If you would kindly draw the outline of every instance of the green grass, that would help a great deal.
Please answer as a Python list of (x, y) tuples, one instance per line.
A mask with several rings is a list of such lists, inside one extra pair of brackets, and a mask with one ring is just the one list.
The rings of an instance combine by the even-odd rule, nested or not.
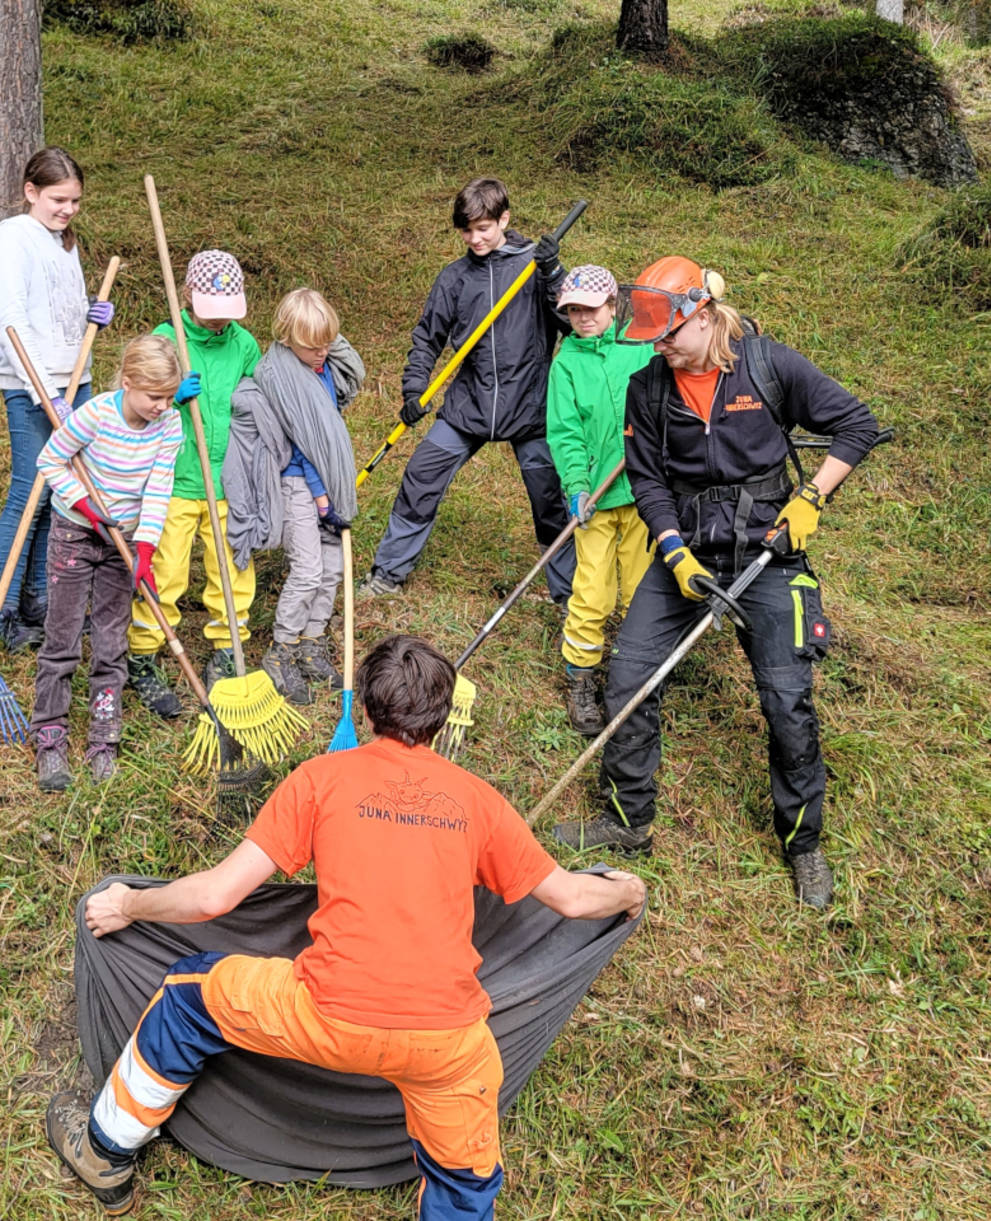
[[(654, 856), (643, 865), (652, 908), (641, 932), (597, 982), (505, 1121), (504, 1219), (788, 1218), (797, 1221), (984, 1219), (991, 1194), (987, 927), (991, 886), (989, 711), (991, 500), (987, 476), (988, 320), (954, 292), (912, 278), (900, 251), (954, 202), (947, 191), (839, 162), (824, 147), (791, 144), (755, 98), (725, 107), (726, 124), (747, 113), (777, 169), (727, 190), (684, 171), (683, 126), (700, 97), (726, 5), (680, 4), (668, 80), (615, 56), (607, 45), (614, 0), (506, 0), (498, 4), (269, 0), (236, 6), (195, 0), (192, 42), (127, 48), (55, 29), (44, 37), (47, 138), (72, 150), (88, 173), (80, 227), (90, 283), (119, 252), (118, 323), (97, 341), (97, 384), (107, 383), (122, 339), (166, 316), (141, 175), (155, 174), (177, 270), (202, 245), (232, 248), (248, 271), (249, 326), (265, 342), (274, 303), (289, 287), (312, 282), (332, 298), (370, 376), (348, 419), (362, 461), (393, 427), (409, 333), (436, 270), (460, 251), (448, 221), (452, 195), (472, 174), (495, 171), (510, 182), (515, 224), (532, 236), (551, 228), (580, 196), (591, 206), (566, 241), (568, 261), (603, 261), (625, 280), (662, 253), (683, 252), (725, 272), (733, 301), (869, 402), (898, 437), (851, 478), (810, 547), (837, 640), (816, 681), (830, 782), (826, 846), (838, 875), (837, 905), (823, 918), (797, 909), (770, 828), (762, 726), (746, 665), (729, 635), (709, 636), (675, 674), (662, 716), (666, 743)], [(67, 796), (39, 796), (27, 752), (0, 746), (0, 1029), (5, 1090), (0, 1216), (65, 1221), (98, 1212), (60, 1173), (40, 1128), (48, 1096), (80, 1072), (72, 1000), (72, 907), (80, 892), (111, 871), (171, 875), (215, 861), (237, 835), (215, 824), (213, 793), (179, 769), (184, 734), (129, 705), (122, 774), (102, 791), (81, 780)], [(488, 446), (457, 479), (403, 599), (359, 608), (359, 650), (390, 629), (420, 631), (456, 656), (536, 558), (527, 507), (511, 452)], [(554, 608), (525, 597), (465, 667), (479, 689), (476, 725), (463, 761), (529, 810), (583, 747), (566, 722)], [(396, 1219), (414, 1212), (410, 1187), (374, 1193), (244, 1183), (160, 1141), (142, 1162), (136, 1218)], [(576, 123), (616, 123), (617, 115), (578, 104), (619, 90), (633, 113), (644, 80), (686, 112), (661, 115), (650, 164), (635, 146), (581, 163), (561, 154)], [(948, 37), (939, 58), (966, 105), (965, 127), (985, 174), (991, 157), (989, 53)], [(367, 568), (413, 442), (406, 438), (364, 485), (355, 533), (358, 571)], [(499, 49), (485, 74), (430, 68), (423, 49), (433, 40), (472, 29)], [(280, 556), (261, 556), (250, 663), (262, 655), (283, 570)], [(323, 696), (294, 762), (326, 747), (339, 717), (339, 703)], [(741, 81), (723, 78), (703, 119), (714, 134), (700, 156), (717, 157), (723, 101), (746, 95)], [(555, 818), (595, 810), (593, 769), (560, 800)], [(29, 709), (34, 662), (1, 655), (2, 675)], [(585, 29), (584, 50), (556, 68), (551, 38), (560, 27)], [(199, 662), (205, 660), (195, 580), (183, 637)], [(81, 771), (85, 684), (77, 677), (72, 736)]]

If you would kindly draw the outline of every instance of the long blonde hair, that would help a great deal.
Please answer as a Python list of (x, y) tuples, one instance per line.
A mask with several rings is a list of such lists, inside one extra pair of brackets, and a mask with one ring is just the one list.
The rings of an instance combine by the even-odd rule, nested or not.
[(731, 373), (738, 358), (732, 349), (731, 342), (739, 340), (743, 336), (744, 330), (740, 313), (733, 307), (720, 300), (710, 299), (704, 307), (710, 319), (712, 334), (707, 357), (724, 373)]
[(149, 334), (137, 337), (128, 342), (122, 353), (121, 365), (115, 379), (116, 386), (121, 387), (124, 376), (136, 388), (149, 393), (158, 392), (174, 395), (182, 379), (182, 372), (176, 348), (169, 339), (162, 335)]

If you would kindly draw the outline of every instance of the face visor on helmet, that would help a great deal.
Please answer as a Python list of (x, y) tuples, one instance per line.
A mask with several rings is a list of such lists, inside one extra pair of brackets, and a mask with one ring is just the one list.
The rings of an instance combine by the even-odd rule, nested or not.
[(711, 298), (699, 288), (686, 293), (675, 293), (659, 288), (634, 284), (624, 284), (619, 287), (615, 322), (617, 342), (631, 345), (657, 342), (665, 338), (695, 314), (701, 304)]

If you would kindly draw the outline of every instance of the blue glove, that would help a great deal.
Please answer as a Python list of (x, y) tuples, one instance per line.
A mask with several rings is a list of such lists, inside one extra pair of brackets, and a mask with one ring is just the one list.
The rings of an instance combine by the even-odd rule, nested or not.
[(57, 394), (51, 401), (53, 409), (55, 410), (60, 422), (64, 424), (72, 413), (73, 409), (63, 396)]
[(175, 395), (175, 403), (182, 405), (201, 395), (202, 391), (200, 376), (198, 372), (192, 371), (182, 379)]
[(570, 510), (571, 516), (576, 517), (582, 530), (587, 528), (587, 523), (596, 510), (596, 504), (590, 500), (590, 493), (584, 490), (574, 494), (570, 498)]
[(97, 325), (101, 330), (110, 324), (115, 314), (115, 307), (111, 302), (94, 299), (90, 300), (90, 305), (86, 317), (87, 323)]
[(318, 527), (327, 532), (339, 536), (342, 530), (351, 528), (351, 523), (340, 517), (331, 503), (325, 510), (318, 510), (319, 514)]

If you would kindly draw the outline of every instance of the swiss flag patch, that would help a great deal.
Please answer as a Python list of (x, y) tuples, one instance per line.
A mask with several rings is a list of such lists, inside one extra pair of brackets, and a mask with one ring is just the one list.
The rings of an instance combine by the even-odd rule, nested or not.
[(826, 633), (826, 628), (824, 623), (820, 622), (815, 622), (813, 626), (813, 632), (814, 636), (821, 639), (825, 637)]

